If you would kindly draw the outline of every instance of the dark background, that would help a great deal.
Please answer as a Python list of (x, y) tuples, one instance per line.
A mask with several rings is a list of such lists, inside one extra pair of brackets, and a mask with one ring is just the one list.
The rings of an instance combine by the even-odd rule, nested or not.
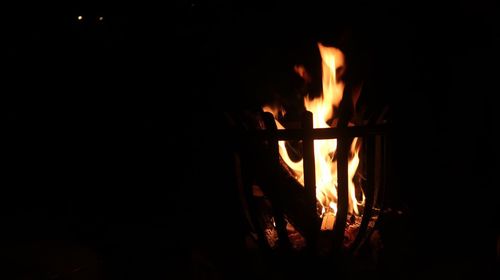
[[(343, 45), (355, 79), (366, 81), (366, 97), (373, 106), (390, 105), (390, 119), (394, 127), (394, 185), (388, 196), (389, 202), (406, 210), (405, 224), (395, 235), (404, 236), (402, 248), (390, 250), (377, 278), (422, 279), (435, 276), (456, 279), (486, 279), (498, 264), (498, 183), (494, 182), (498, 161), (496, 94), (498, 90), (499, 6), (492, 1), (479, 1), (459, 1), (453, 5), (380, 3), (365, 4), (340, 1), (292, 4), (287, 1), (237, 1), (177, 1), (160, 4), (93, 4), (86, 2), (54, 6), (24, 4), (5, 8), (2, 26), (2, 84), (4, 179), (1, 198), (2, 235), (0, 259), (6, 279), (96, 279), (98, 273), (105, 279), (128, 279), (200, 275), (231, 279), (234, 275), (257, 276), (252, 266), (245, 264), (240, 250), (242, 223), (232, 186), (222, 113), (256, 109), (266, 97), (269, 84), (286, 85), (287, 73), (296, 61), (306, 60), (318, 40)], [(201, 265), (210, 271), (193, 274)]]

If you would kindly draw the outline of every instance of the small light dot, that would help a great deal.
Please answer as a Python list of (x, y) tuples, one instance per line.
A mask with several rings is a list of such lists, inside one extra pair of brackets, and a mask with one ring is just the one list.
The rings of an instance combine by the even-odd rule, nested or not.
[(103, 21), (103, 17), (101, 16), (99, 17), (98, 18), (99, 21)]
[(81, 21), (83, 18), (83, 16), (78, 16), (77, 19)]

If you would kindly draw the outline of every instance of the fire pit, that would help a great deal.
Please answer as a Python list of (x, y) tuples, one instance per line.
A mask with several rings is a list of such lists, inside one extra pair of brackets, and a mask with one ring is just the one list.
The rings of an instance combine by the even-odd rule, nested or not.
[[(356, 253), (366, 241), (374, 229), (383, 200), (384, 189), (387, 182), (389, 128), (383, 116), (364, 118), (361, 113), (346, 109), (350, 106), (355, 108), (360, 91), (344, 95), (344, 83), (336, 74), (343, 69), (344, 57), (339, 49), (318, 44), (322, 60), (322, 94), (318, 97), (305, 96), (303, 110), (299, 118), (291, 121), (284, 118), (285, 109), (278, 104), (264, 105), (262, 111), (236, 118), (230, 115), (230, 123), (239, 140), (235, 155), (239, 188), (251, 235), (264, 251), (286, 253), (304, 253), (308, 255), (331, 256), (343, 252)], [(295, 72), (307, 83), (311, 79), (302, 65), (296, 65)]]

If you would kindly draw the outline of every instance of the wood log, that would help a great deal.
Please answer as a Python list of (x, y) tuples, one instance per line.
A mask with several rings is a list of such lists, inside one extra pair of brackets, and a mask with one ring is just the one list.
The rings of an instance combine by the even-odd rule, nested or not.
[(299, 183), (284, 169), (280, 166), (276, 166), (268, 168), (263, 167), (267, 165), (265, 163), (258, 172), (257, 184), (261, 186), (263, 191), (266, 195), (274, 192), (278, 194), (278, 199), (280, 199), (280, 204), (287, 219), (304, 237), (309, 242), (316, 238), (317, 232), (319, 230), (320, 218), (314, 213), (310, 211), (303, 211), (311, 208), (310, 202), (307, 198), (307, 195), (304, 187)]
[[(239, 132), (238, 143), (237, 149), (241, 163), (241, 175), (244, 186), (244, 197), (249, 202), (244, 204), (248, 208), (253, 224), (261, 234), (264, 229), (259, 224), (259, 216), (266, 215), (270, 215), (267, 213), (259, 213), (260, 210), (253, 203), (256, 199), (253, 195), (252, 187), (254, 184), (259, 186), (265, 196), (273, 205), (273, 215), (284, 216), (287, 222), (291, 224), (307, 241), (312, 239), (318, 229), (319, 217), (310, 213), (304, 213), (304, 209), (310, 207), (306, 198), (304, 186), (303, 188), (285, 167), (277, 151), (277, 138), (276, 129), (267, 129), (263, 122), (253, 115), (248, 114), (238, 116), (236, 121), (231, 124), (232, 128)], [(250, 137), (259, 131), (261, 132), (266, 131), (268, 137)], [(278, 219), (276, 225), (281, 229), (286, 229), (282, 220)], [(283, 239), (283, 232), (280, 230), (281, 239)], [(264, 235), (259, 234), (261, 241)]]

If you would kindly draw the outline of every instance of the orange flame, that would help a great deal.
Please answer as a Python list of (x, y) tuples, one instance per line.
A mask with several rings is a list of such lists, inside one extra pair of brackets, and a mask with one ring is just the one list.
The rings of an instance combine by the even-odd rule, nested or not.
[[(323, 91), (321, 96), (316, 98), (305, 97), (304, 102), (305, 108), (309, 111), (313, 113), (313, 128), (328, 128), (333, 127), (327, 123), (333, 118), (335, 113), (334, 109), (338, 107), (342, 99), (344, 90), (344, 85), (343, 81), (337, 79), (336, 73), (337, 69), (344, 66), (345, 62), (344, 55), (339, 49), (332, 47), (327, 47), (318, 42), (318, 46), (322, 61), (322, 81)], [(314, 140), (314, 144), (316, 179), (316, 196), (318, 201), (322, 207), (321, 216), (326, 212), (337, 213), (337, 166), (336, 161), (333, 157), (336, 151), (337, 145), (337, 139), (331, 139), (327, 140)], [(359, 151), (358, 138), (354, 138), (351, 147), (351, 156), (348, 163), (349, 195), (349, 206), (348, 210), (350, 214), (359, 214), (358, 206), (364, 204), (364, 194), (359, 202), (357, 198), (355, 185), (353, 179), (359, 164)], [(304, 184), (303, 169), (303, 161), (295, 162), (290, 159), (285, 147), (285, 141), (279, 141), (279, 153), (283, 160), (294, 172), (299, 183)], [(276, 119), (281, 108), (277, 108), (269, 106), (264, 106), (263, 111), (270, 112), (274, 115), (278, 129), (284, 129), (283, 125)], [(296, 67), (294, 69), (301, 77), (305, 77), (307, 73), (303, 67)]]

